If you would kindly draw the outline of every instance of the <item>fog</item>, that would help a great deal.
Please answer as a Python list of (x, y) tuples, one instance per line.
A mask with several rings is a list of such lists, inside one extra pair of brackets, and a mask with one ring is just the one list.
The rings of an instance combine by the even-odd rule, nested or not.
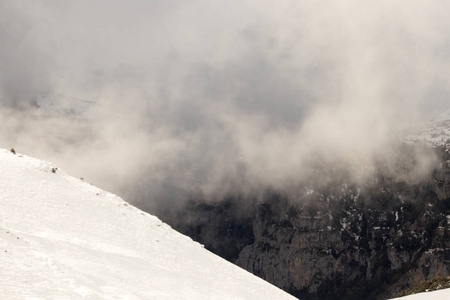
[[(315, 160), (351, 165), (356, 171), (354, 176), (363, 178), (378, 157), (391, 157), (394, 142), (405, 129), (449, 108), (450, 19), (446, 16), (450, 6), (447, 1), (254, 1), (209, 1), (79, 0), (13, 1), (0, 1), (0, 90), (2, 126), (0, 130), (0, 146), (51, 161), (67, 172), (120, 195), (142, 207), (168, 206), (190, 197), (218, 198), (231, 191), (245, 191), (267, 186), (282, 189), (308, 177)], [(53, 100), (55, 107), (63, 108), (49, 116), (36, 113), (39, 97)], [(60, 111), (87, 104), (80, 115), (70, 116)], [(425, 171), (430, 164), (430, 157), (424, 157), (421, 165)]]

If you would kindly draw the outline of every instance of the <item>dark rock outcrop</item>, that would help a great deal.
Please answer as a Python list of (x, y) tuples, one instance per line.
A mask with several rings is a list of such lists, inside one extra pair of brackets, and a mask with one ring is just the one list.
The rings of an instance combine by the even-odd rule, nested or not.
[(255, 243), (243, 249), (236, 263), (246, 269), (302, 299), (338, 299), (375, 298), (383, 295), (390, 296), (397, 291), (415, 283), (438, 276), (450, 275), (450, 250), (449, 246), (450, 237), (447, 216), (450, 212), (448, 200), (439, 200), (429, 187), (418, 187), (410, 193), (394, 194), (395, 183), (388, 189), (376, 192), (374, 187), (369, 187), (365, 190), (348, 190), (336, 199), (330, 200), (334, 195), (317, 196), (315, 203), (319, 203), (320, 209), (312, 210), (307, 206), (293, 208), (292, 204), (287, 205), (281, 210), (279, 201), (274, 209), (266, 203), (257, 206), (254, 224)]
[(442, 162), (436, 170), (434, 174), (435, 187), (434, 188), (437, 194), (440, 199), (445, 199), (450, 198), (450, 160), (445, 160), (447, 161)]
[[(265, 192), (263, 197), (245, 200), (231, 197), (222, 202), (191, 201), (178, 215), (172, 226), (204, 244), (207, 248), (294, 295), (302, 299), (381, 299), (391, 297), (401, 290), (423, 281), (450, 274), (450, 154), (444, 149), (439, 152), (441, 162), (432, 174), (419, 180), (398, 179), (409, 177), (396, 176), (384, 167), (363, 183), (352, 182), (347, 176), (332, 176), (333, 180), (320, 181), (320, 177), (299, 186), (296, 197), (271, 190)], [(413, 171), (414, 164), (402, 162), (400, 168)], [(243, 209), (239, 203), (246, 203)]]
[(240, 199), (232, 198), (228, 198), (218, 203), (210, 203), (203, 201), (189, 201), (186, 205), (185, 209), (178, 211), (175, 220), (172, 224), (177, 230), (189, 236), (196, 241), (205, 245), (209, 250), (230, 261), (235, 262), (243, 248), (254, 243), (252, 216), (250, 212), (250, 207), (245, 208), (241, 203)]

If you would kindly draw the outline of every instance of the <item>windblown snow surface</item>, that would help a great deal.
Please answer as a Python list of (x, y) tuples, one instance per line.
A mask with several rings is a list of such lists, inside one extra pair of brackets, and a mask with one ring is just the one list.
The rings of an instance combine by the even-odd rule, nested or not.
[(80, 179), (73, 178), (49, 163), (5, 150), (0, 151), (0, 299), (46, 299), (172, 299), (296, 299), (290, 295), (211, 253), (187, 237), (175, 231), (155, 217), (141, 211), (114, 195), (99, 189)]
[(403, 300), (446, 300), (450, 299), (450, 289), (442, 289), (444, 290), (440, 290), (429, 292), (425, 292), (411, 295), (403, 297), (397, 298), (394, 299)]

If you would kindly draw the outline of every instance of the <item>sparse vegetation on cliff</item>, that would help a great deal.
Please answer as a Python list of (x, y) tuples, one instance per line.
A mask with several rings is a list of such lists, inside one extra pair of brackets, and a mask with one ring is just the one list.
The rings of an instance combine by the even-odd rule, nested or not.
[(423, 281), (415, 285), (396, 294), (395, 297), (401, 297), (413, 294), (432, 291), (443, 289), (450, 288), (450, 276), (446, 276), (448, 277), (438, 277), (434, 278), (436, 279)]

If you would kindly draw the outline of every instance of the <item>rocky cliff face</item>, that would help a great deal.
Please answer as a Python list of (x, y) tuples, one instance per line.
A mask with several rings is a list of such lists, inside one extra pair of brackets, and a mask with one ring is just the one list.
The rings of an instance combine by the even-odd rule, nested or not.
[(449, 213), (448, 200), (440, 200), (432, 191), (430, 186), (415, 186), (410, 192), (394, 183), (385, 184), (385, 189), (377, 191), (378, 184), (361, 190), (348, 188), (339, 195), (323, 194), (317, 196), (314, 209), (309, 207), (290, 204), (268, 203), (258, 205), (254, 223), (255, 243), (246, 247), (241, 252), (237, 264), (259, 276), (279, 286), (302, 299), (337, 299), (374, 298), (383, 294), (390, 294), (411, 284), (427, 279), (449, 274), (450, 240), (447, 216)]
[(312, 184), (300, 186), (296, 198), (278, 191), (265, 191), (264, 196), (246, 200), (246, 209), (239, 208), (243, 199), (230, 198), (224, 202), (212, 203), (193, 201), (180, 213), (173, 226), (204, 244), (208, 248), (255, 274), (302, 299), (370, 299), (385, 298), (421, 281), (450, 275), (450, 155), (448, 151), (440, 150), (440, 163), (431, 175), (421, 180), (400, 180), (381, 168), (371, 179), (359, 184), (353, 183), (345, 176), (337, 176), (325, 183), (315, 179)]
[(434, 174), (433, 178), (435, 183), (434, 189), (440, 199), (446, 199), (450, 198), (450, 160), (446, 159), (441, 163), (435, 171)]

